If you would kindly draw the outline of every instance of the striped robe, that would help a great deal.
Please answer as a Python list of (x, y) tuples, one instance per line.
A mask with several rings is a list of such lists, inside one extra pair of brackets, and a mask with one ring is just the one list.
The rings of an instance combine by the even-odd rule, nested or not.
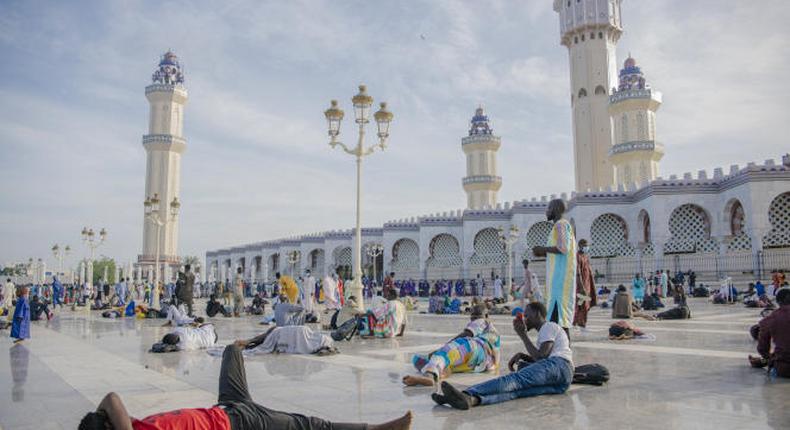
[(566, 219), (561, 219), (554, 224), (548, 239), (546, 247), (557, 247), (561, 252), (560, 254), (548, 253), (546, 268), (546, 285), (547, 295), (546, 299), (548, 318), (564, 328), (571, 328), (574, 313), (576, 284), (577, 246), (570, 223)]

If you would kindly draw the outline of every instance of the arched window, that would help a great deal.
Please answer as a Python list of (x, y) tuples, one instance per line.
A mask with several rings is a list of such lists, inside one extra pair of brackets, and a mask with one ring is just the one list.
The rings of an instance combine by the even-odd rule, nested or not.
[(581, 88), (579, 91), (578, 96), (580, 99), (587, 96), (587, 93), (585, 88)]
[(581, 36), (581, 41), (584, 42), (585, 40), (585, 36), (583, 33)]
[(598, 85), (595, 89), (595, 95), (604, 95), (606, 94), (606, 90), (605, 89), (602, 85)]
[(595, 34), (596, 33), (592, 32), (590, 34), (590, 39), (595, 39)]
[(577, 44), (578, 42), (578, 38), (576, 35), (574, 38), (574, 43)]
[(603, 39), (603, 33), (601, 32), (598, 33), (598, 38), (601, 39)]

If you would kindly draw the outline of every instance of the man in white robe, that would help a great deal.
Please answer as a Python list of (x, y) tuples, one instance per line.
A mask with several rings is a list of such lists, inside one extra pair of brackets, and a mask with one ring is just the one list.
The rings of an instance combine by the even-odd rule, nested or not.
[(312, 275), (309, 269), (305, 271), (306, 275), (303, 282), (299, 286), (302, 306), (306, 314), (315, 314), (315, 296), (314, 296), (316, 280)]

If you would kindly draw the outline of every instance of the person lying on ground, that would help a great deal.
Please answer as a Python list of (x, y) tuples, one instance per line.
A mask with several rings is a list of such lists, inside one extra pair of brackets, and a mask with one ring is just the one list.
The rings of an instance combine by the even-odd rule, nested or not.
[(255, 353), (313, 354), (324, 355), (334, 354), (338, 352), (333, 345), (333, 341), (330, 336), (312, 330), (310, 327), (302, 325), (298, 326), (291, 325), (289, 326), (279, 326), (273, 327), (262, 334), (246, 340), (237, 340), (236, 344)]
[(415, 354), (411, 360), (420, 375), (405, 375), (402, 382), (408, 386), (422, 385), (438, 387), (440, 381), (453, 373), (478, 373), (495, 369), (499, 362), (500, 348), (500, 337), (492, 322), (488, 321), (488, 314), (483, 305), (477, 305), (472, 309), (471, 320), (463, 331), (440, 348), (427, 355), (421, 355)]
[(219, 391), (217, 404), (209, 408), (182, 409), (156, 414), (139, 420), (131, 417), (119, 396), (111, 391), (101, 401), (96, 411), (87, 413), (80, 422), (78, 430), (137, 430), (160, 429), (212, 429), (235, 430), (288, 429), (380, 430), (406, 430), (411, 428), (412, 415), (411, 411), (396, 419), (382, 424), (350, 423), (330, 422), (320, 418), (273, 410), (254, 402), (249, 392), (241, 347), (233, 343), (224, 349), (219, 378)]
[(749, 356), (750, 364), (755, 367), (763, 367), (767, 366), (776, 370), (776, 376), (790, 378), (790, 288), (782, 287), (777, 291), (776, 298), (779, 308), (774, 310), (771, 314), (761, 320), (759, 324), (759, 330), (757, 350), (759, 357)]
[(171, 305), (168, 307), (166, 321), (162, 326), (181, 326), (188, 325), (192, 324), (196, 322), (196, 318), (189, 317), (185, 308), (184, 304), (177, 305), (179, 306)]
[(157, 343), (152, 346), (151, 352), (160, 352), (191, 351), (201, 349), (205, 349), (215, 345), (218, 340), (218, 336), (215, 329), (214, 325), (210, 323), (196, 324), (188, 326), (176, 327), (172, 332), (167, 334), (163, 337), (161, 342)]
[[(456, 409), (466, 410), (476, 406), (499, 403), (518, 398), (549, 394), (560, 394), (566, 392), (571, 384), (574, 371), (569, 340), (564, 330), (557, 324), (546, 320), (546, 308), (541, 302), (534, 302), (528, 304), (523, 318), (514, 319), (513, 326), (516, 333), (522, 340), (527, 352), (514, 355), (509, 362), (508, 366), (513, 373), (472, 386), (463, 391), (456, 388), (446, 381), (441, 382), (441, 394), (435, 392), (431, 397), (439, 405), (447, 404)], [(527, 331), (533, 329), (538, 330), (537, 346), (527, 337)], [(532, 362), (515, 371), (515, 366), (524, 361)]]

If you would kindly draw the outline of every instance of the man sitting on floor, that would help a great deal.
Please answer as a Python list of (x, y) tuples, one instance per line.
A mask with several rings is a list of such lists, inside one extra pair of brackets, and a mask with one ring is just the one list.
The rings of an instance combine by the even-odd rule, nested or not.
[(131, 417), (117, 394), (111, 392), (104, 397), (96, 411), (86, 414), (79, 426), (79, 430), (95, 430), (194, 429), (250, 430), (255, 429), (292, 429), (379, 430), (402, 430), (411, 428), (412, 415), (410, 411), (401, 417), (389, 422), (377, 425), (346, 423), (334, 423), (318, 418), (272, 410), (254, 402), (248, 390), (243, 357), (239, 346), (234, 344), (226, 346), (223, 355), (219, 379), (218, 405), (208, 408), (183, 409), (157, 414), (139, 420)]
[(229, 317), (231, 314), (223, 305), (216, 300), (216, 294), (210, 294), (209, 300), (206, 307), (206, 315), (209, 317), (213, 317), (219, 313), (222, 313), (225, 317)]
[[(524, 318), (516, 318), (513, 322), (514, 329), (526, 347), (527, 354), (518, 353), (511, 358), (509, 365), (511, 372), (519, 361), (527, 361), (531, 363), (508, 375), (499, 377), (473, 386), (462, 392), (444, 380), (441, 385), (442, 394), (434, 393), (431, 398), (438, 404), (448, 404), (453, 408), (465, 410), (475, 406), (499, 403), (517, 398), (535, 396), (545, 394), (562, 394), (570, 387), (573, 377), (574, 369), (569, 339), (563, 329), (556, 323), (546, 321), (546, 308), (541, 302), (528, 303)], [(527, 333), (531, 328), (538, 331), (537, 346), (528, 338)]]
[[(758, 367), (768, 366), (775, 369), (778, 377), (790, 377), (790, 288), (783, 287), (776, 293), (776, 298), (779, 308), (760, 321), (757, 351), (761, 357), (748, 357), (753, 367)], [(770, 350), (773, 343), (773, 351)]]

